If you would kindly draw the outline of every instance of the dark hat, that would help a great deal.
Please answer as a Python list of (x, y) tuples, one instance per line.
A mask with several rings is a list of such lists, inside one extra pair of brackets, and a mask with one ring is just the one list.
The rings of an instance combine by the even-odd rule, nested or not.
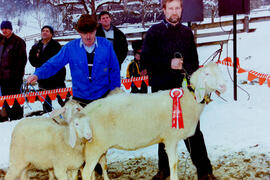
[(44, 28), (48, 28), (50, 31), (52, 35), (54, 35), (54, 31), (52, 27), (48, 25), (46, 25), (42, 27), (41, 31), (43, 31)]
[(79, 33), (83, 33), (92, 32), (97, 29), (98, 25), (97, 21), (95, 16), (87, 14), (83, 14), (79, 19), (76, 25), (75, 24), (75, 28)]
[(1, 25), (1, 29), (8, 29), (12, 30), (12, 23), (9, 21), (2, 21)]
[(141, 50), (142, 49), (142, 45), (143, 41), (141, 40), (134, 40), (136, 41), (132, 41), (132, 49), (135, 51)]

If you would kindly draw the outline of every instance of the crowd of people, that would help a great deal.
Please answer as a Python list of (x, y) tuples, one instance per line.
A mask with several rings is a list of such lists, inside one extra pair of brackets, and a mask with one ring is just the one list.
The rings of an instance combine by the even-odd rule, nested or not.
[[(52, 26), (47, 25), (41, 28), (41, 38), (37, 43), (33, 45), (29, 53), (29, 60), (32, 66), (36, 68), (34, 73), (27, 78), (27, 84), (38, 82), (39, 89), (43, 90), (47, 90), (65, 87), (65, 78), (66, 72), (65, 65), (69, 64), (72, 80), (73, 99), (77, 100), (83, 107), (98, 99), (106, 97), (108, 93), (121, 85), (120, 74), (121, 65), (126, 58), (128, 53), (128, 43), (124, 33), (112, 24), (112, 17), (110, 13), (106, 11), (102, 11), (97, 18), (93, 15), (83, 14), (74, 27), (81, 37), (71, 41), (62, 47), (57, 41), (53, 39), (54, 31)], [(161, 4), (164, 14), (164, 19), (159, 23), (154, 25), (148, 30), (144, 39), (133, 41), (132, 46), (134, 58), (126, 70), (127, 78), (137, 77), (148, 75), (151, 88), (153, 93), (162, 90), (166, 90), (174, 88), (179, 88), (183, 79), (183, 69), (189, 76), (199, 68), (198, 56), (194, 39), (191, 29), (181, 23), (182, 9), (182, 0), (162, 0)], [(19, 37), (12, 32), (12, 25), (10, 21), (2, 21), (1, 25), (0, 44), (0, 81), (1, 95), (20, 94), (20, 89), (23, 82), (24, 71), (27, 60), (26, 46), (24, 40)], [(197, 170), (198, 180), (213, 180), (217, 178), (212, 173), (212, 168), (205, 145), (203, 135), (198, 124), (195, 135), (185, 140), (186, 146), (191, 155), (191, 159)], [(160, 143), (158, 153), (158, 165), (159, 171), (152, 179), (166, 179), (170, 174), (167, 154), (165, 145)], [(15, 99), (14, 105), (11, 109), (6, 101), (1, 112), (0, 121), (19, 119), (23, 117), (23, 109)], [(147, 85), (143, 82), (141, 88), (137, 88), (133, 83), (131, 93), (147, 93)], [(50, 97), (46, 97), (46, 101), (43, 105), (43, 111), (48, 112), (52, 110)], [(62, 106), (66, 103), (58, 96), (58, 103)], [(181, 57), (175, 56), (180, 53)]]

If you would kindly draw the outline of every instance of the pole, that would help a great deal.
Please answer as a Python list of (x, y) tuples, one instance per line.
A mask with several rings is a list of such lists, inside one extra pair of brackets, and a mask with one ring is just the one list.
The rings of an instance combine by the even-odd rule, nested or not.
[(234, 72), (233, 70), (234, 84), (234, 100), (237, 101), (237, 34), (236, 19), (236, 14), (234, 14), (233, 17), (233, 66), (234, 64), (233, 68)]

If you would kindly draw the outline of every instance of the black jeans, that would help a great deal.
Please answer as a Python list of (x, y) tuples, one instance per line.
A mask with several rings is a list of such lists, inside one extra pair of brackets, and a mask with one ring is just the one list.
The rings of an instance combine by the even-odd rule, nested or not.
[[(197, 170), (197, 173), (198, 177), (202, 177), (204, 175), (208, 174), (212, 174), (212, 166), (208, 157), (206, 148), (203, 135), (200, 129), (200, 125), (198, 122), (197, 128), (196, 126), (195, 134), (184, 141), (187, 149), (190, 154), (191, 158), (191, 159)], [(165, 145), (162, 143), (159, 144), (158, 153), (158, 158), (159, 156), (158, 164), (159, 170), (164, 172), (164, 174), (169, 176), (170, 172), (168, 158), (167, 154), (165, 150)], [(159, 90), (164, 90), (168, 88), (160, 88), (152, 87), (152, 92), (156, 92)]]

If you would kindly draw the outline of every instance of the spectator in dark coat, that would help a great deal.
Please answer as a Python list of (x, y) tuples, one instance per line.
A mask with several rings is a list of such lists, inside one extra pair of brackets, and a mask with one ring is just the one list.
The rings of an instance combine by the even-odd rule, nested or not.
[[(16, 94), (20, 94), (21, 84), (22, 86), (25, 67), (27, 60), (26, 49), (26, 45), (24, 41), (19, 37), (12, 32), (12, 25), (10, 21), (2, 21), (1, 26), (1, 30), (4, 37), (0, 43), (0, 80), (1, 92), (3, 96), (7, 95)], [(19, 103), (15, 99), (14, 104), (11, 109), (5, 100), (4, 107), (10, 120), (21, 119), (23, 116), (23, 107), (21, 107)], [(8, 118), (3, 118), (6, 120)]]
[[(182, 13), (182, 0), (163, 0), (162, 3), (163, 11), (165, 15), (165, 19), (160, 23), (152, 26), (147, 33), (143, 45), (141, 61), (142, 65), (146, 69), (149, 76), (149, 83), (152, 88), (152, 92), (156, 92), (159, 90), (165, 90), (180, 87), (184, 76), (182, 74), (184, 68), (189, 76), (198, 69), (199, 65), (197, 52), (192, 31), (187, 27), (181, 24), (180, 21)], [(191, 137), (185, 140), (186, 147), (191, 154), (192, 163), (196, 166), (199, 180), (211, 180), (216, 179), (212, 173), (212, 167), (209, 159), (208, 158), (207, 152), (204, 141), (203, 135), (198, 124), (194, 135)], [(153, 179), (166, 179), (170, 174), (167, 154), (163, 142), (159, 146), (159, 161), (158, 163), (159, 171)]]
[(97, 30), (96, 35), (97, 36), (104, 37), (111, 41), (113, 43), (113, 47), (118, 59), (120, 67), (121, 69), (121, 65), (125, 59), (127, 55), (128, 51), (128, 44), (125, 36), (123, 32), (118, 29), (118, 28), (111, 24), (111, 17), (110, 13), (106, 11), (103, 11), (99, 14), (98, 19), (100, 24)]
[[(29, 60), (32, 66), (36, 68), (38, 68), (44, 64), (48, 60), (59, 52), (61, 48), (61, 46), (56, 40), (52, 39), (52, 38), (54, 34), (53, 28), (51, 26), (45, 25), (41, 30), (41, 37), (42, 39), (32, 46), (32, 47), (29, 54)], [(51, 77), (47, 79), (42, 79), (38, 80), (39, 89), (46, 90), (48, 90), (60, 88), (66, 88), (64, 80), (65, 82), (66, 70), (64, 66), (63, 68), (54, 75)], [(51, 104), (52, 102), (48, 95), (45, 100), (48, 102), (44, 102), (43, 106), (43, 110), (45, 113), (48, 112), (52, 111), (52, 107)], [(61, 99), (59, 95), (57, 96), (59, 104), (62, 106), (66, 103)]]
[[(132, 47), (134, 54), (134, 60), (131, 61), (127, 68), (126, 76), (127, 78), (140, 77), (142, 69), (141, 70), (140, 56), (142, 49), (142, 40), (137, 40), (132, 42)], [(143, 81), (142, 82), (141, 87), (142, 88), (138, 89), (133, 82), (131, 85), (131, 93), (147, 93), (147, 86), (145, 82)]]

